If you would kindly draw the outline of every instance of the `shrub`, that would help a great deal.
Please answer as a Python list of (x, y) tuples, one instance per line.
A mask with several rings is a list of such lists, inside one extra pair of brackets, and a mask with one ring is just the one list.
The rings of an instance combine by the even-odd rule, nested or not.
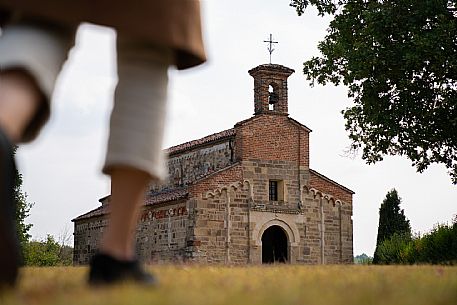
[(451, 226), (442, 224), (435, 226), (431, 232), (425, 235), (419, 240), (415, 240), (415, 248), (416, 252), (415, 263), (447, 264), (453, 264), (457, 263), (457, 224), (455, 221)]
[(40, 241), (31, 241), (25, 244), (24, 251), (24, 264), (28, 266), (47, 266), (68, 265), (72, 265), (72, 248), (64, 245), (60, 245), (59, 243), (55, 241), (54, 237), (48, 234), (46, 240)]
[(378, 247), (379, 263), (384, 264), (457, 264), (457, 218), (455, 218), (452, 225), (442, 224), (438, 224), (428, 233), (422, 236), (410, 237), (406, 234), (395, 234), (390, 238), (381, 243)]
[(406, 249), (411, 242), (411, 238), (409, 234), (402, 234), (394, 233), (390, 238), (385, 240), (379, 245), (377, 249), (378, 261), (379, 264), (403, 264), (408, 263), (407, 253), (405, 249)]

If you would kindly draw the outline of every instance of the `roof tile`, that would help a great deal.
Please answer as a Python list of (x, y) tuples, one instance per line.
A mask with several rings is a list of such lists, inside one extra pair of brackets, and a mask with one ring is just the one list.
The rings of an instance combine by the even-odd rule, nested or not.
[[(177, 189), (169, 190), (148, 194), (144, 206), (150, 206), (156, 204), (187, 198), (188, 192), (186, 188), (179, 188)], [(84, 214), (83, 214), (72, 220), (73, 222), (94, 217), (101, 216), (109, 213), (110, 209), (110, 204), (107, 203), (92, 210)]]
[(185, 150), (188, 150), (197, 146), (205, 144), (214, 141), (233, 136), (236, 134), (236, 130), (234, 128), (226, 130), (225, 130), (221, 132), (215, 133), (211, 135), (195, 140), (183, 143), (166, 149), (166, 152), (171, 155)]

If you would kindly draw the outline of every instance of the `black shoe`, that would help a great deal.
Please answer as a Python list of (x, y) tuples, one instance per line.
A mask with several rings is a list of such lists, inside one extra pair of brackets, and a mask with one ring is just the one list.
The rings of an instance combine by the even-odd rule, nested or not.
[(93, 256), (90, 263), (89, 284), (94, 285), (109, 285), (127, 282), (131, 282), (148, 286), (153, 286), (157, 285), (157, 281), (155, 277), (144, 270), (142, 268), (137, 260), (131, 261), (122, 261), (105, 254), (100, 253)]
[(13, 149), (12, 145), (0, 128), (0, 250), (0, 287), (11, 286), (15, 284), (17, 277), (20, 258), (20, 254), (16, 228), (14, 192), (14, 185), (16, 170), (13, 154)]

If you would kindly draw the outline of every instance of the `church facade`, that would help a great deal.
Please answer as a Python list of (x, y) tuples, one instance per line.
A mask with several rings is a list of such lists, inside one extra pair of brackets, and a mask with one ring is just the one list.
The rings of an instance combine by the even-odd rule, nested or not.
[[(137, 230), (137, 253), (139, 258), (146, 262), (187, 262), (233, 264), (254, 264), (280, 262), (299, 264), (330, 264), (353, 263), (352, 191), (309, 167), (309, 135), (312, 130), (288, 116), (288, 94), (287, 79), (295, 71), (277, 64), (264, 64), (251, 69), (249, 73), (254, 79), (254, 115), (250, 118), (235, 124), (233, 128), (169, 148), (168, 153), (169, 180), (165, 185), (150, 187)], [(107, 223), (110, 197), (101, 198), (99, 207), (74, 219), (74, 265), (87, 264), (91, 256), (97, 251), (102, 232)]]

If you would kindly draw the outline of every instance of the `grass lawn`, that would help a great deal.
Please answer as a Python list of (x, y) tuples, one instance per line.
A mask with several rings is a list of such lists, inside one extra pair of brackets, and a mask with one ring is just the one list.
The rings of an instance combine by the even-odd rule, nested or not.
[(374, 304), (409, 305), (457, 304), (457, 267), (429, 266), (293, 266), (289, 265), (236, 267), (204, 266), (171, 266), (163, 265), (150, 267), (160, 279), (160, 285), (154, 289), (129, 285), (108, 288), (90, 289), (85, 282), (87, 269), (83, 267), (24, 268), (17, 289), (0, 295), (0, 305), (15, 304), (57, 304), (61, 305), (82, 304), (175, 304), (179, 305), (226, 304), (260, 305), (279, 304), (283, 305), (290, 304), (316, 305), (321, 304), (369, 305)]

